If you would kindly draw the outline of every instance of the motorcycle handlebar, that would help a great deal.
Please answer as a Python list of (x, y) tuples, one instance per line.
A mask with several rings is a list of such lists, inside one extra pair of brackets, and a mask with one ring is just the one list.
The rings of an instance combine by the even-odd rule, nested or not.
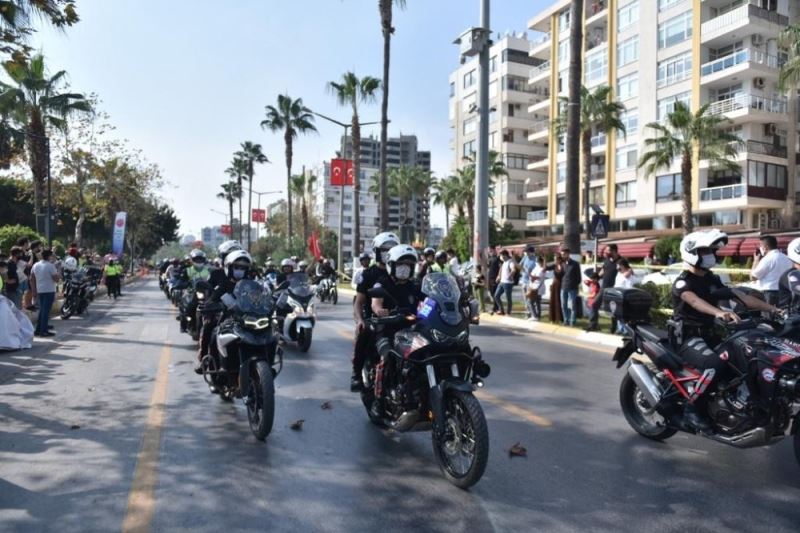
[(373, 316), (368, 319), (369, 323), (373, 325), (385, 325), (392, 324), (401, 323), (405, 321), (412, 322), (416, 320), (416, 317), (413, 315), (406, 315), (396, 314), (383, 317), (377, 317)]

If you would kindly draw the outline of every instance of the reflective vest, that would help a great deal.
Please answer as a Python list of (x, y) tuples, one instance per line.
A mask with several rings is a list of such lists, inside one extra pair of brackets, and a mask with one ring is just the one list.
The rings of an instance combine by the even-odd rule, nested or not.
[(194, 266), (192, 266), (187, 269), (187, 274), (190, 280), (208, 280), (210, 276), (210, 272), (207, 267), (197, 268)]
[(118, 265), (106, 265), (105, 268), (105, 272), (106, 276), (119, 276), (122, 272), (122, 267)]

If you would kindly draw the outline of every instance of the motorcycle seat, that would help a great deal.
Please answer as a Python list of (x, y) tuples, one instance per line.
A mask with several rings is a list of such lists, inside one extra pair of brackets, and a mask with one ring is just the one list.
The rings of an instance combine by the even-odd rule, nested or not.
[(659, 368), (665, 368), (675, 371), (680, 371), (683, 367), (683, 361), (681, 357), (673, 351), (670, 341), (668, 332), (654, 326), (647, 324), (636, 326), (636, 332), (640, 339), (639, 343), (642, 350), (653, 362)]
[(636, 327), (636, 332), (647, 341), (656, 343), (669, 342), (669, 335), (667, 331), (648, 324), (641, 324)]

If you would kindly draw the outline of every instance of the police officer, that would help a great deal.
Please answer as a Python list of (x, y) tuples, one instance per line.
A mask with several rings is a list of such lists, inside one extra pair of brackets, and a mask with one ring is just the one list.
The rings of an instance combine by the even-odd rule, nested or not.
[(417, 279), (421, 281), (430, 271), (433, 264), (436, 252), (434, 248), (428, 247), (423, 250), (422, 259), (419, 263), (417, 269)]
[(113, 257), (109, 259), (108, 263), (104, 269), (105, 281), (107, 292), (108, 299), (112, 297), (116, 300), (121, 295), (120, 288), (121, 283), (120, 279), (122, 272), (122, 267), (117, 264)]
[(192, 283), (199, 280), (208, 280), (210, 276), (210, 272), (207, 263), (207, 256), (201, 249), (193, 249), (189, 255), (191, 263), (186, 272), (189, 279)]
[(361, 280), (356, 289), (357, 293), (354, 303), (354, 315), (356, 327), (356, 333), (352, 361), (351, 392), (360, 392), (363, 388), (362, 369), (366, 355), (366, 351), (370, 349), (372, 336), (365, 324), (365, 314), (369, 314), (371, 307), (368, 292), (376, 283), (386, 275), (386, 263), (389, 258), (389, 251), (400, 243), (399, 239), (393, 232), (384, 232), (377, 235), (373, 240), (372, 247), (376, 263), (363, 271)]
[(447, 254), (444, 250), (440, 250), (435, 254), (435, 258), (433, 262), (430, 267), (429, 272), (446, 273), (450, 274), (450, 266), (448, 263), (448, 258)]

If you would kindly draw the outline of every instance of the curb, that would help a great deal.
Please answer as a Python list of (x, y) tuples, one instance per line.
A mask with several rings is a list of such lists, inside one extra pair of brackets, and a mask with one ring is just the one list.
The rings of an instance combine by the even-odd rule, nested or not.
[[(480, 318), (481, 322), (536, 333), (554, 335), (582, 342), (614, 348), (622, 346), (622, 337), (598, 332), (587, 332), (575, 328), (538, 322), (532, 322), (512, 317), (491, 315), (487, 313), (483, 313)], [(355, 296), (356, 292), (352, 289), (339, 287), (339, 292), (344, 295)]]

